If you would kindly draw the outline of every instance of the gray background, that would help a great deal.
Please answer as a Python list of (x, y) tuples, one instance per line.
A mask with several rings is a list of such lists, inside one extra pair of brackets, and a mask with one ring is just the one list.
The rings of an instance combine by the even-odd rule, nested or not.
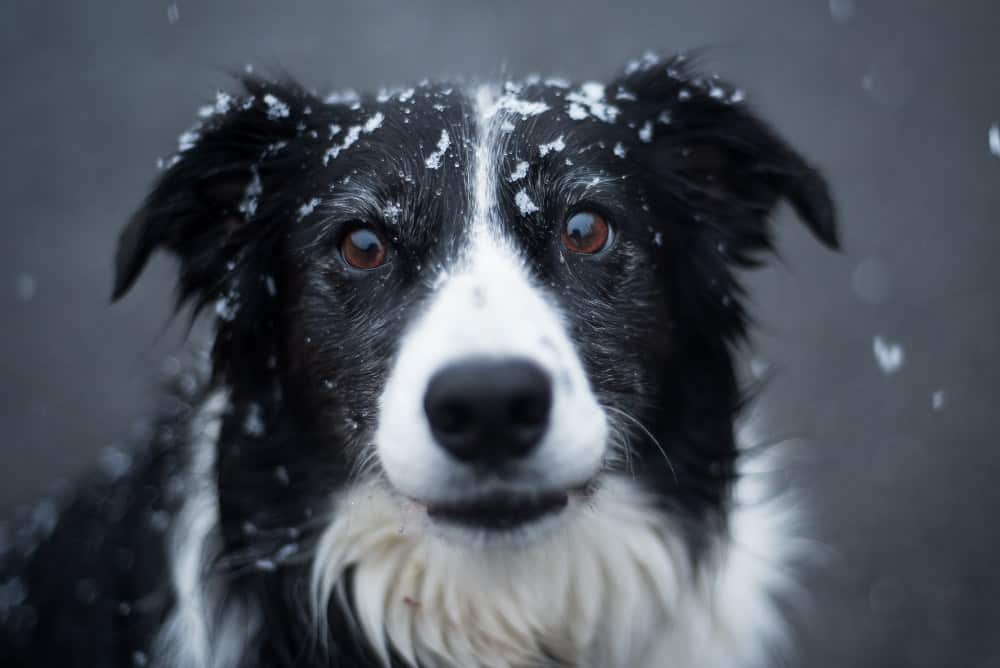
[[(779, 216), (781, 261), (749, 277), (760, 322), (753, 356), (774, 375), (758, 405), (773, 435), (797, 435), (792, 475), (815, 509), (812, 530), (828, 557), (805, 583), (816, 601), (811, 611), (799, 614), (800, 666), (1000, 666), (994, 629), (1000, 622), (1000, 575), (995, 512), (999, 495), (995, 416), (1000, 318), (996, 294), (1000, 159), (988, 151), (987, 130), (1000, 116), (1000, 2), (905, 0), (661, 1), (618, 7), (596, 2), (371, 2), (344, 7), (332, 2), (180, 2), (169, 21), (170, 2), (7, 2), (0, 23), (3, 239), (0, 249), (0, 424), (0, 518), (89, 466), (103, 447), (137, 435), (156, 402), (155, 386), (167, 356), (180, 346), (180, 327), (167, 327), (172, 265), (161, 257), (122, 304), (109, 308), (110, 258), (116, 233), (155, 176), (154, 159), (170, 152), (198, 106), (228, 84), (226, 72), (251, 61), (259, 67), (284, 67), (312, 86), (369, 88), (449, 75), (560, 74), (576, 78), (605, 78), (648, 48), (667, 51), (708, 45), (707, 65), (748, 89), (751, 101), (830, 175), (841, 209), (846, 255), (827, 254), (784, 212)], [(876, 334), (903, 346), (906, 362), (894, 374), (883, 373), (872, 354)], [(932, 409), (934, 391), (943, 391), (944, 406)]]

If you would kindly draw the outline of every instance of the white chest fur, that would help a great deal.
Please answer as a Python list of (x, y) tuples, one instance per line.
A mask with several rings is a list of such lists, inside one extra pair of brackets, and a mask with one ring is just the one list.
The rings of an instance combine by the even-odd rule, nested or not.
[[(595, 668), (673, 667), (678, 668), (733, 668), (761, 665), (782, 635), (782, 625), (772, 597), (787, 590), (784, 529), (793, 515), (759, 496), (733, 508), (727, 533), (717, 536), (705, 560), (695, 569), (674, 527), (628, 479), (612, 479), (589, 504), (569, 510), (578, 516), (530, 546), (460, 548), (438, 538), (420, 513), (377, 487), (356, 487), (342, 499), (337, 516), (319, 543), (313, 573), (314, 610), (323, 611), (330, 596), (336, 595), (345, 569), (354, 566), (354, 605), (360, 626), (385, 658), (390, 644), (409, 661), (431, 668), (526, 668), (540, 665), (539, 656), (552, 656), (565, 665)], [(747, 497), (753, 478), (746, 478), (736, 496)]]

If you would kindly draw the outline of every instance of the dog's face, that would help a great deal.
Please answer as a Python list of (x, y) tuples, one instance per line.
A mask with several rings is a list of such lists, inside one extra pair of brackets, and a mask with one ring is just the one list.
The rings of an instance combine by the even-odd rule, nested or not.
[(324, 100), (294, 87), (251, 80), (245, 98), (221, 97), (193, 132), (121, 239), (115, 294), (126, 291), (154, 248), (165, 246), (181, 258), (180, 299), (215, 305), (218, 323), (214, 370), (232, 397), (217, 460), (224, 536), (236, 547), (268, 534), (255, 528), (303, 525), (333, 494), (353, 482), (373, 480), (424, 511), (443, 541), (533, 539), (568, 521), (610, 475), (624, 474), (690, 527), (720, 514), (736, 458), (731, 421), (740, 399), (729, 350), (746, 328), (734, 269), (753, 264), (769, 244), (768, 213), (784, 197), (823, 242), (835, 245), (832, 208), (823, 180), (741, 103), (742, 94), (712, 79), (694, 79), (679, 61), (649, 61), (607, 85), (535, 81), (495, 88), (424, 85), (371, 98), (336, 96)]

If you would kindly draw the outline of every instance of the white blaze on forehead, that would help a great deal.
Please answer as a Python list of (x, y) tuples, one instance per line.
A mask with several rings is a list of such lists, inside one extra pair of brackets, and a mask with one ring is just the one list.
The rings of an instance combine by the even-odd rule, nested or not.
[(493, 148), (500, 127), (497, 123), (496, 104), (498, 91), (490, 86), (482, 86), (475, 91), (477, 134), (474, 159), (473, 181), (471, 187), (473, 218), (471, 224), (475, 226), (485, 225), (491, 210), (495, 205), (496, 171), (496, 152)]

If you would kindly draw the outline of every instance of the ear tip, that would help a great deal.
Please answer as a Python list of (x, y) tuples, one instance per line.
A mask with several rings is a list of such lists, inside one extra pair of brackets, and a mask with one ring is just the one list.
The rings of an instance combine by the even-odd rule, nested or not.
[(116, 279), (112, 288), (109, 301), (112, 303), (119, 301), (128, 291), (130, 287), (130, 283), (129, 283)]
[(836, 251), (841, 249), (837, 220), (837, 209), (827, 182), (820, 172), (811, 167), (806, 169), (796, 190), (788, 195), (798, 214), (819, 241), (829, 248)]
[(832, 250), (837, 251), (841, 250), (841, 242), (837, 222), (837, 217), (834, 204), (828, 193), (819, 206), (814, 207), (811, 215), (806, 218), (810, 228), (819, 241)]

